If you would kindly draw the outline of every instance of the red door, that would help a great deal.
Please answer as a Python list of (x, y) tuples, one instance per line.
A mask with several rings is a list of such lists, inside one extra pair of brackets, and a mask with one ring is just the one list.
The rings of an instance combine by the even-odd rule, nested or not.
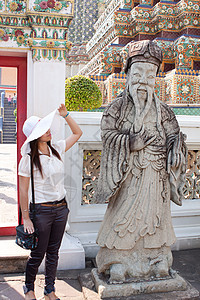
[[(25, 57), (0, 56), (0, 67), (13, 67), (17, 68), (17, 166), (21, 157), (20, 154), (20, 149), (25, 139), (25, 137), (22, 132), (22, 128), (23, 124), (26, 119), (27, 115), (27, 58)], [(11, 235), (15, 235), (16, 231), (14, 226), (12, 227), (0, 227), (0, 236)], [(19, 202), (19, 188), (18, 190), (18, 204)], [(18, 185), (18, 181), (17, 179), (17, 183)]]

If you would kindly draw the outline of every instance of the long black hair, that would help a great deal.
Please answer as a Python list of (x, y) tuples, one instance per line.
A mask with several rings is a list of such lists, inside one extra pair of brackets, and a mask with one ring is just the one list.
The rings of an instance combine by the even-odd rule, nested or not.
[[(42, 166), (41, 167), (40, 156), (41, 154), (39, 153), (38, 144), (39, 139), (36, 139), (30, 142), (31, 153), (32, 161), (32, 162), (36, 167), (37, 168), (38, 168), (40, 172), (42, 177), (43, 177)], [(60, 161), (61, 159), (61, 158), (59, 154), (52, 146), (49, 140), (47, 143), (47, 144), (50, 148), (54, 156), (55, 155)]]

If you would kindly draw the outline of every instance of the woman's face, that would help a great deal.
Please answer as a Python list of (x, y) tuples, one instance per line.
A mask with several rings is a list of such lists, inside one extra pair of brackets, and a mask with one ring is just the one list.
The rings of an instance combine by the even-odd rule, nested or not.
[(51, 135), (50, 128), (46, 133), (39, 138), (39, 142), (47, 142), (51, 140)]

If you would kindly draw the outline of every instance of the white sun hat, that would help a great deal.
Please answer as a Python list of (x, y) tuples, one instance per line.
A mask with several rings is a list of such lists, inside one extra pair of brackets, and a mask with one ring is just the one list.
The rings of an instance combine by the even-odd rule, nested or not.
[(52, 134), (56, 131), (56, 123), (58, 127), (59, 122), (58, 117), (60, 120), (60, 116), (57, 109), (56, 109), (43, 118), (40, 118), (36, 116), (32, 116), (27, 119), (24, 123), (23, 128), (23, 132), (26, 136), (27, 138), (21, 148), (21, 153), (22, 157), (25, 154), (30, 152), (30, 142), (40, 137), (44, 134), (50, 129)]

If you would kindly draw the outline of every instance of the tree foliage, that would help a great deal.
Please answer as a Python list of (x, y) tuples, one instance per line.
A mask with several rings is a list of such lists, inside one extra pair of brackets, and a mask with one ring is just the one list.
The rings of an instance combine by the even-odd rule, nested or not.
[(102, 102), (102, 96), (98, 86), (97, 85), (94, 81), (84, 76), (78, 75), (75, 76), (70, 78), (68, 78), (65, 82), (65, 104), (68, 110), (71, 111), (86, 111), (89, 109), (99, 108), (101, 106)]

